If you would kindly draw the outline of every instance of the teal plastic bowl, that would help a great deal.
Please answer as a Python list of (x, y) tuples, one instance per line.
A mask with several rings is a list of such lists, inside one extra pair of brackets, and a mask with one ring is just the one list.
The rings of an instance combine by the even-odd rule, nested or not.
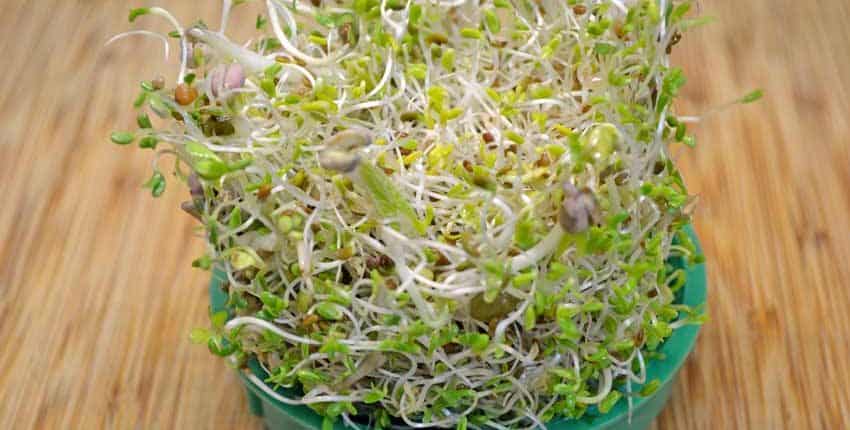
[[(558, 419), (547, 423), (547, 430), (642, 430), (648, 428), (652, 421), (661, 411), (669, 398), (675, 378), (695, 344), (700, 327), (689, 325), (677, 329), (658, 349), (666, 359), (649, 361), (647, 367), (647, 381), (658, 379), (662, 384), (652, 396), (633, 398), (631, 415), (626, 401), (621, 401), (606, 414), (598, 414), (593, 407), (579, 420)], [(291, 406), (278, 401), (249, 380), (243, 373), (239, 372), (246, 389), (249, 408), (252, 413), (262, 418), (266, 429), (273, 430), (321, 430), (322, 418), (306, 406)], [(678, 301), (691, 306), (703, 305), (706, 301), (707, 286), (705, 264), (687, 266), (687, 282), (679, 292)], [(225, 276), (219, 272), (220, 276), (214, 273), (209, 289), (213, 313), (225, 309), (227, 296), (223, 289)], [(248, 362), (248, 369), (263, 381), (268, 375), (254, 358)], [(687, 231), (701, 252), (700, 245), (692, 228), (688, 226)], [(294, 391), (278, 390), (279, 395), (290, 397), (298, 396)], [(333, 430), (352, 429), (338, 421)], [(674, 265), (685, 268), (684, 261), (671, 261)], [(633, 383), (632, 390), (639, 391), (641, 386)], [(359, 426), (358, 430), (367, 430), (365, 426)]]

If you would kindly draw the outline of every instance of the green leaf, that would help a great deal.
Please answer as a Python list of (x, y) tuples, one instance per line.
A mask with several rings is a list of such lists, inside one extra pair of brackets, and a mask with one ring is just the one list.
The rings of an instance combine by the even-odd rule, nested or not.
[(192, 343), (197, 344), (207, 344), (212, 336), (213, 335), (208, 329), (200, 328), (194, 328), (190, 333), (190, 339)]
[(260, 30), (264, 28), (267, 22), (266, 18), (262, 15), (258, 13), (255, 24), (255, 29)]
[(550, 87), (545, 85), (534, 85), (530, 91), (530, 95), (532, 99), (539, 99), (550, 98), (554, 94), (554, 90)]
[(537, 277), (537, 272), (530, 272), (528, 273), (522, 273), (515, 276), (512, 281), (513, 285), (518, 288), (531, 284)]
[(423, 12), (422, 6), (418, 4), (411, 4), (409, 11), (409, 25), (415, 26), (418, 25), (421, 20)]
[(219, 330), (223, 329), (226, 322), (227, 322), (228, 316), (228, 312), (223, 310), (212, 314), (210, 317), (212, 325), (214, 328)]
[(393, 339), (386, 339), (379, 344), (379, 349), (383, 351), (397, 351), (412, 354), (419, 354), (421, 350), (420, 346), (416, 343), (412, 341), (406, 342), (401, 340)]
[(150, 188), (153, 196), (157, 197), (161, 196), (164, 191), (166, 186), (166, 182), (164, 176), (158, 171), (154, 171), (152, 176), (143, 186), (146, 188)]
[(468, 420), (466, 416), (464, 415), (459, 418), (456, 428), (456, 430), (467, 430)]
[(140, 113), (137, 117), (137, 123), (140, 128), (145, 129), (150, 129), (152, 128), (152, 124), (149, 117), (146, 113)]
[(296, 299), (296, 311), (302, 314), (306, 313), (313, 304), (313, 296), (311, 292), (307, 290), (303, 289), (298, 292)]
[(563, 278), (567, 273), (569, 269), (567, 266), (559, 262), (552, 262), (549, 267), (549, 270), (546, 276), (546, 280), (554, 281)]
[(604, 307), (603, 303), (594, 298), (582, 304), (581, 308), (582, 312), (596, 312), (601, 311)]
[(148, 97), (148, 93), (144, 91), (142, 91), (134, 101), (133, 105), (135, 108), (139, 108), (144, 104)]
[(589, 35), (596, 37), (600, 36), (605, 33), (606, 30), (610, 27), (611, 21), (608, 19), (602, 19), (598, 21), (587, 23), (587, 31)]
[(229, 172), (228, 166), (212, 151), (205, 146), (195, 142), (188, 142), (185, 147), (190, 159), (190, 163), (198, 174), (203, 178), (209, 180), (215, 180)]
[(439, 392), (440, 397), (444, 400), (449, 407), (455, 407), (461, 404), (464, 399), (471, 398), (475, 398), (475, 391), (468, 389), (463, 389), (461, 390), (443, 390)]
[(422, 63), (415, 63), (411, 64), (408, 64), (406, 69), (407, 75), (418, 80), (425, 80), (428, 74), (428, 70), (426, 65)]
[(406, 328), (405, 333), (410, 339), (415, 339), (425, 335), (431, 333), (431, 328), (423, 321), (420, 320), (410, 325)]
[(420, 235), (425, 233), (427, 226), (420, 222), (413, 208), (410, 203), (383, 170), (369, 163), (362, 163), (358, 169), (360, 182), (366, 190), (371, 198), (379, 214), (383, 217), (387, 218), (400, 217)]
[(628, 78), (623, 75), (617, 74), (614, 70), (610, 70), (608, 77), (608, 83), (614, 87), (621, 87), (628, 83)]
[(386, 3), (386, 8), (390, 10), (402, 10), (405, 8), (405, 4), (406, 4), (405, 0), (388, 0)]
[(616, 47), (608, 43), (599, 42), (594, 45), (594, 52), (599, 55), (604, 56), (616, 52)]
[(441, 64), (443, 68), (449, 71), (453, 70), (455, 62), (456, 52), (453, 48), (445, 48), (442, 53)]
[(235, 270), (243, 270), (252, 267), (260, 267), (264, 264), (256, 258), (253, 252), (242, 248), (232, 248), (230, 254), (230, 262)]
[(348, 354), (350, 350), (348, 346), (344, 344), (340, 343), (338, 339), (332, 336), (328, 336), (325, 341), (325, 342), (318, 352), (328, 354), (332, 360), (336, 354)]
[(611, 350), (619, 352), (625, 352), (629, 351), (634, 348), (635, 344), (633, 339), (627, 339), (612, 344), (607, 347)]
[(127, 145), (132, 143), (135, 139), (135, 135), (130, 132), (113, 132), (110, 137), (112, 142), (116, 144), (123, 145)]
[(160, 96), (156, 94), (150, 94), (148, 97), (148, 101), (153, 112), (157, 114), (161, 118), (165, 119), (170, 117), (171, 113), (171, 109), (165, 104)]
[(318, 23), (323, 26), (328, 27), (334, 27), (336, 24), (336, 22), (333, 15), (318, 13), (315, 18)]
[(268, 97), (272, 98), (276, 97), (276, 84), (272, 78), (264, 78), (260, 80), (260, 87), (266, 94)]
[(301, 105), (302, 110), (306, 112), (321, 113), (326, 113), (334, 111), (335, 106), (329, 102), (322, 100), (318, 100), (316, 101), (306, 102)]
[(556, 313), (556, 318), (562, 333), (563, 338), (572, 341), (578, 341), (581, 337), (581, 333), (572, 318), (574, 316), (578, 313), (579, 309), (575, 307), (570, 307), (562, 304), (558, 306)]
[(672, 101), (679, 91), (685, 84), (687, 80), (680, 68), (672, 68), (667, 73), (662, 82), (662, 88), (658, 96), (658, 100), (656, 104), (656, 112), (659, 113), (663, 111)]
[(303, 369), (296, 372), (296, 376), (302, 384), (315, 384), (323, 382), (325, 379), (323, 375), (314, 371)]
[(700, 325), (705, 323), (708, 321), (709, 317), (705, 310), (703, 304), (694, 308), (688, 307), (684, 309), (685, 316), (683, 317), (686, 324), (691, 325)]
[(207, 344), (208, 348), (213, 354), (224, 357), (228, 356), (234, 353), (237, 349), (235, 344), (230, 343), (220, 337), (220, 336), (214, 335), (208, 339)]
[(579, 313), (579, 309), (577, 307), (564, 304), (558, 306), (556, 314), (559, 321), (563, 319), (570, 319)]
[(253, 159), (249, 158), (244, 158), (231, 163), (226, 163), (227, 170), (230, 172), (234, 172), (245, 168), (253, 163)]
[(525, 138), (516, 132), (511, 130), (509, 130), (504, 132), (505, 137), (517, 144), (522, 144), (525, 142)]
[(576, 389), (577, 389), (576, 385), (572, 384), (568, 384), (560, 383), (561, 384), (556, 384), (553, 388), (554, 393), (562, 396), (575, 395)]
[(342, 319), (343, 314), (338, 305), (330, 302), (322, 302), (315, 307), (315, 311), (323, 318), (327, 320), (336, 321)]
[(208, 255), (204, 255), (192, 261), (192, 267), (199, 268), (203, 270), (209, 270), (212, 265), (212, 259)]
[(242, 224), (241, 207), (237, 206), (231, 211), (228, 221), (228, 225), (231, 229), (235, 229)]
[(151, 12), (149, 8), (135, 8), (130, 11), (128, 18), (129, 22), (133, 22), (139, 17), (147, 14)]
[(268, 291), (263, 291), (260, 295), (260, 299), (263, 304), (263, 307), (261, 311), (261, 316), (269, 320), (279, 317), (283, 310), (288, 307), (287, 301)]
[(740, 99), (739, 102), (743, 104), (747, 104), (755, 102), (761, 99), (765, 95), (762, 89), (758, 89), (751, 92)]
[(480, 354), (486, 350), (490, 343), (490, 339), (489, 335), (480, 333), (465, 333), (458, 338), (459, 343), (463, 345), (471, 348), (474, 353)]
[(656, 392), (661, 386), (661, 381), (658, 379), (653, 379), (645, 384), (640, 391), (640, 395), (644, 397), (650, 396)]
[(501, 24), (499, 18), (493, 10), (488, 9), (484, 11), (484, 15), (485, 23), (487, 27), (491, 33), (496, 34), (501, 31)]
[(541, 52), (541, 58), (546, 59), (552, 56), (557, 50), (560, 46), (562, 41), (562, 36), (559, 34), (557, 34), (543, 46)]
[(524, 314), (523, 325), (526, 330), (533, 330), (536, 324), (537, 317), (534, 306), (528, 306)]
[(534, 233), (535, 221), (531, 216), (525, 216), (517, 224), (514, 235), (514, 241), (520, 249), (527, 250), (534, 246), (537, 241), (537, 237)]
[(367, 404), (372, 404), (377, 403), (381, 401), (385, 398), (386, 394), (385, 390), (373, 388), (363, 397), (363, 402)]
[(270, 66), (264, 70), (264, 74), (266, 78), (273, 79), (282, 71), (283, 65), (277, 62)]
[(686, 1), (676, 6), (672, 11), (669, 18), (670, 23), (675, 23), (681, 20), (684, 16), (690, 9), (691, 5), (690, 1)]
[[(396, 314), (390, 314), (388, 315), (384, 315), (383, 320), (383, 324), (389, 326), (394, 326), (399, 324), (401, 320), (401, 316), (400, 316)], [(433, 337), (432, 340), (433, 342)]]
[(599, 404), (598, 407), (599, 412), (604, 414), (610, 411), (622, 397), (622, 393), (613, 389)]
[(463, 38), (474, 39), (483, 39), (483, 34), (480, 30), (473, 28), (463, 28), (460, 30), (460, 34)]
[(456, 325), (452, 323), (433, 334), (429, 341), (429, 349), (428, 347), (429, 354), (449, 343), (452, 342), (457, 335), (459, 331)]

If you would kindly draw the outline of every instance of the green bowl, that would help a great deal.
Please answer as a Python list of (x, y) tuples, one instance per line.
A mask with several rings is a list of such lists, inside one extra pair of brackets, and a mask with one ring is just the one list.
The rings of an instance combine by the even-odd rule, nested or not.
[[(687, 325), (677, 329), (657, 350), (665, 356), (665, 360), (652, 360), (647, 363), (647, 381), (657, 379), (661, 382), (659, 389), (651, 396), (634, 398), (630, 411), (626, 401), (621, 401), (607, 413), (601, 415), (591, 407), (585, 416), (578, 420), (557, 419), (547, 424), (547, 430), (642, 430), (648, 428), (651, 422), (660, 412), (669, 398), (674, 379), (694, 346), (700, 326)], [(307, 407), (287, 405), (275, 399), (249, 380), (243, 373), (238, 373), (246, 388), (249, 407), (252, 413), (262, 418), (266, 429), (275, 430), (313, 430), (321, 428), (323, 418)], [(692, 306), (703, 305), (706, 301), (707, 284), (705, 264), (687, 266), (687, 282), (679, 292), (679, 302)], [(213, 275), (209, 289), (213, 313), (224, 310), (227, 296), (223, 289), (225, 276), (218, 272), (222, 276)], [(248, 362), (248, 368), (259, 378), (264, 380), (268, 375), (254, 358)], [(686, 229), (700, 251), (700, 246), (693, 229), (689, 225)], [(278, 390), (279, 394), (289, 397), (298, 396), (294, 391)], [(333, 430), (349, 430), (338, 420)], [(685, 267), (684, 261), (674, 261), (674, 265)], [(632, 389), (637, 392), (642, 386), (633, 383)], [(360, 426), (359, 430), (366, 430), (364, 426)]]

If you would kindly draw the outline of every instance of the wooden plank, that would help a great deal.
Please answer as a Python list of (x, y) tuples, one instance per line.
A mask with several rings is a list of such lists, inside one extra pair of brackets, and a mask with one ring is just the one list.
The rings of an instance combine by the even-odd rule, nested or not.
[[(7, 199), (0, 215), (0, 339), (0, 428), (257, 428), (260, 422), (249, 415), (238, 381), (221, 360), (187, 341), (189, 329), (206, 324), (206, 273), (190, 269), (190, 261), (201, 252), (202, 241), (193, 235), (193, 222), (176, 209), (186, 191), (173, 186), (156, 202), (138, 188), (149, 172), (149, 157), (108, 143), (108, 132), (134, 122), (128, 109), (140, 79), (153, 77), (161, 68), (159, 42), (140, 39), (102, 49), (108, 37), (128, 28), (124, 1), (0, 1), (0, 46), (3, 57), (0, 90), (0, 185)], [(690, 77), (679, 112), (699, 114), (761, 86), (767, 91), (762, 103), (715, 113), (696, 129), (700, 147), (675, 152), (691, 187), (702, 199), (696, 222), (709, 264), (711, 320), (676, 387), (673, 400), (655, 425), (660, 429), (790, 428), (850, 428), (850, 363), (849, 275), (850, 271), (850, 144), (848, 137), (850, 55), (850, 7), (845, 0), (825, 0), (815, 3), (788, 0), (702, 1), (703, 12), (718, 18), (717, 23), (686, 36), (674, 57)], [(186, 22), (194, 18), (193, 2), (159, 1)], [(219, 5), (203, 1), (200, 15), (216, 23)], [(255, 10), (237, 12), (234, 19), (253, 23)], [(146, 16), (145, 24), (164, 31), (167, 25)]]

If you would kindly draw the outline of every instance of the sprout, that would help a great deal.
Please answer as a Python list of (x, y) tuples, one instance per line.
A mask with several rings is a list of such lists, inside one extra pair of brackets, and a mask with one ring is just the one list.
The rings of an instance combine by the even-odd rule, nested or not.
[(319, 154), (319, 162), (322, 167), (343, 173), (352, 173), (360, 164), (360, 157), (356, 151), (360, 148), (368, 146), (371, 142), (371, 138), (367, 131), (356, 129), (350, 129), (336, 134), (330, 138), (325, 143), (326, 149)]
[(360, 129), (350, 129), (337, 133), (326, 141), (325, 144), (329, 148), (341, 150), (353, 150), (366, 147), (372, 143), (372, 139), (368, 131)]
[(135, 134), (128, 132), (113, 132), (111, 137), (112, 142), (119, 145), (128, 145), (132, 143), (135, 139)]
[(218, 66), (210, 72), (210, 87), (211, 91), (214, 96), (219, 96), (230, 90), (242, 88), (246, 80), (244, 69), (239, 63), (233, 63), (231, 64)]
[(159, 75), (151, 81), (152, 86), (154, 90), (160, 90), (164, 88), (165, 86), (165, 78), (161, 75)]
[(319, 156), (319, 162), (321, 166), (327, 169), (343, 173), (352, 173), (359, 165), (361, 160), (358, 154), (346, 151), (335, 149), (325, 149)]
[(176, 87), (174, 96), (175, 100), (178, 104), (182, 106), (186, 106), (192, 103), (197, 99), (198, 95), (197, 89), (185, 83), (181, 83)]
[(220, 34), (198, 27), (193, 27), (187, 31), (187, 35), (197, 41), (204, 43), (225, 58), (230, 58), (238, 62), (250, 73), (257, 73), (265, 70), (273, 64), (273, 62), (254, 52), (235, 44)]
[[(680, 326), (705, 320), (700, 310), (674, 303), (674, 293), (685, 282), (684, 273), (665, 264), (669, 257), (702, 260), (682, 231), (694, 207), (666, 146), (695, 143), (686, 126), (700, 118), (677, 116), (673, 103), (685, 81), (682, 71), (669, 66), (668, 50), (694, 21), (686, 17), (689, 2), (674, 0), (534, 2), (508, 1), (345, 0), (321, 6), (299, 1), (265, 0), (266, 13), (251, 22), (258, 35), (242, 45), (225, 35), (230, 9), (243, 2), (225, 0), (220, 32), (197, 23), (186, 30), (167, 12), (156, 7), (133, 10), (130, 19), (141, 23), (149, 14), (168, 19), (181, 46), (180, 75), (172, 88), (159, 78), (144, 83), (135, 104), (137, 130), (113, 133), (110, 140), (122, 146), (134, 143), (177, 158), (174, 176), (188, 183), (190, 198), (181, 207), (204, 225), (206, 248), (196, 267), (217, 267), (226, 278), (229, 312), (192, 337), (237, 364), (253, 356), (269, 371), (268, 379), (249, 374), (250, 381), (284, 403), (311, 405), (329, 424), (361, 417), (389, 427), (532, 429), (556, 417), (581, 417), (592, 406), (603, 413), (626, 399), (657, 389), (658, 382), (646, 381), (646, 357)], [(166, 176), (156, 169), (147, 184), (153, 196), (164, 193)], [(296, 399), (279, 395), (276, 387), (298, 387), (305, 393)], [(735, 101), (746, 104), (762, 96), (756, 91)], [(142, 30), (124, 35), (143, 34), (169, 42), (164, 36)]]
[(187, 180), (187, 184), (189, 187), (190, 194), (194, 203), (197, 205), (201, 205), (203, 202), (205, 197), (202, 183), (199, 179), (197, 174), (193, 172), (188, 176)]
[(200, 221), (202, 218), (201, 214), (196, 205), (194, 201), (186, 201), (181, 203), (181, 209), (194, 218)]
[(565, 231), (574, 234), (586, 231), (599, 217), (599, 209), (594, 196), (589, 190), (585, 189), (580, 191), (576, 187), (569, 183), (564, 183), (564, 199), (559, 210), (559, 223)]

